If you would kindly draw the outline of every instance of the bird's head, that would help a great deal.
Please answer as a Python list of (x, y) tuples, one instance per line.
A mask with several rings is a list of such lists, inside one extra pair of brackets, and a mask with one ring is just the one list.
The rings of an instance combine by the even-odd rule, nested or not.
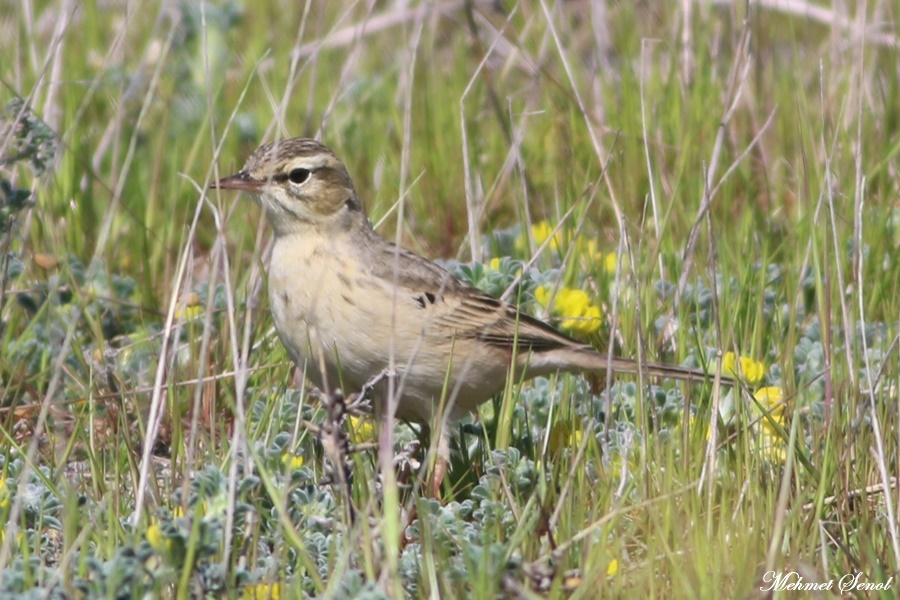
[(304, 138), (295, 138), (266, 144), (257, 149), (239, 172), (214, 183), (211, 188), (247, 191), (264, 208), (269, 222), (278, 236), (305, 230), (311, 226), (329, 232), (351, 228), (360, 218), (365, 219), (361, 205), (346, 167), (331, 150), (315, 140)]

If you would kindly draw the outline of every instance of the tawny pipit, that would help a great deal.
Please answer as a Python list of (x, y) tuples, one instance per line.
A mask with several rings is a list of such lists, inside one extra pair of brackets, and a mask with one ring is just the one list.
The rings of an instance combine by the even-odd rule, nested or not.
[[(528, 377), (575, 370), (607, 371), (609, 357), (509, 305), (457, 280), (441, 267), (388, 241), (376, 232), (365, 214), (345, 165), (327, 148), (314, 140), (297, 138), (264, 145), (254, 152), (239, 173), (217, 181), (213, 187), (246, 191), (261, 205), (276, 236), (269, 267), (269, 297), (275, 328), (293, 360), (319, 388), (327, 393), (339, 387), (347, 392), (359, 392), (370, 379), (393, 367), (398, 418), (429, 424), (440, 423), (439, 458), (448, 460), (450, 424), (505, 388), (509, 368)], [(707, 375), (700, 370), (612, 357), (612, 370), (700, 381)], [(389, 386), (380, 384), (375, 392), (376, 410), (383, 405)], [(439, 459), (435, 487), (439, 487), (444, 468)]]

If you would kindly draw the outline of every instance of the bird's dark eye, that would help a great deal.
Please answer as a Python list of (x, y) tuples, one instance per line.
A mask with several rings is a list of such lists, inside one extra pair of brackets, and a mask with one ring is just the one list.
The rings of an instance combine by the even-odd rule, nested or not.
[(297, 184), (301, 184), (308, 180), (311, 174), (311, 170), (300, 168), (295, 168), (290, 171), (288, 175), (288, 179), (293, 183)]

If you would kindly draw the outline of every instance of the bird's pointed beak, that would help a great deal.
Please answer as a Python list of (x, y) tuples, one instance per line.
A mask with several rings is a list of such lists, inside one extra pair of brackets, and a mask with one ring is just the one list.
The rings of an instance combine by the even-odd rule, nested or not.
[(242, 170), (236, 174), (226, 177), (214, 182), (210, 185), (210, 189), (220, 189), (250, 191), (259, 191), (262, 187), (264, 182), (253, 179), (247, 171)]

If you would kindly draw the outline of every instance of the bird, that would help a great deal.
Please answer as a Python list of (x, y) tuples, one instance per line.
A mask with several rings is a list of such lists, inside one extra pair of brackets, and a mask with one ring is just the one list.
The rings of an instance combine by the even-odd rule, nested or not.
[(390, 391), (396, 397), (396, 418), (435, 427), (440, 435), (432, 481), (434, 497), (439, 497), (441, 482), (448, 467), (453, 424), (504, 389), (511, 370), (516, 379), (574, 371), (626, 373), (698, 381), (711, 377), (703, 370), (611, 356), (564, 334), (539, 319), (460, 280), (439, 265), (380, 236), (366, 214), (346, 166), (331, 149), (311, 138), (293, 138), (264, 144), (251, 154), (241, 170), (210, 185), (213, 189), (245, 191), (260, 205), (275, 236), (268, 268), (269, 304), (276, 332), (292, 360), (321, 391), (360, 391), (385, 372), (395, 377), (393, 386), (383, 382), (371, 390), (376, 415), (383, 414)]

